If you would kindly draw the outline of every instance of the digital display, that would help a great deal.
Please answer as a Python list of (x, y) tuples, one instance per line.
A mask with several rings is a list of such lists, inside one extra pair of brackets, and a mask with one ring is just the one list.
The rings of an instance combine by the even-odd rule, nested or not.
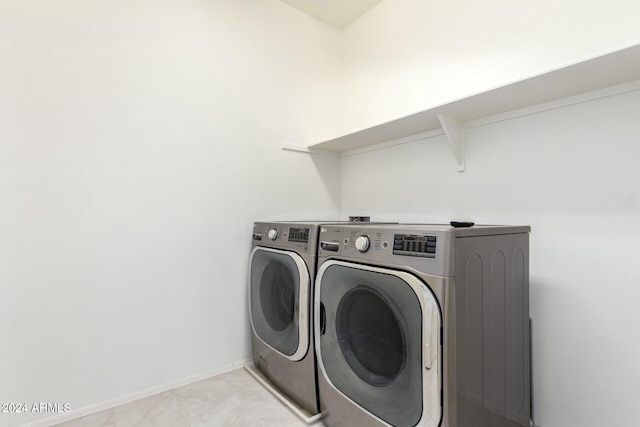
[(309, 228), (297, 228), (291, 227), (289, 230), (289, 234), (288, 239), (289, 241), (305, 243), (308, 243), (309, 237)]
[(394, 237), (394, 242), (393, 253), (397, 255), (414, 256), (431, 258), (435, 257), (437, 241), (436, 236), (422, 235), (410, 235), (396, 234)]

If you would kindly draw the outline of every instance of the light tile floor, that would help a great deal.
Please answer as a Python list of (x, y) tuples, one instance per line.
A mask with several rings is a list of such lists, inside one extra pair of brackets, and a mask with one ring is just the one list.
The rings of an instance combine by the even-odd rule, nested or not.
[[(142, 399), (88, 416), (57, 425), (63, 427), (198, 427), (210, 426), (239, 427), (302, 427), (307, 425), (266, 389), (243, 368)], [(322, 427), (323, 423), (317, 422), (312, 427)]]

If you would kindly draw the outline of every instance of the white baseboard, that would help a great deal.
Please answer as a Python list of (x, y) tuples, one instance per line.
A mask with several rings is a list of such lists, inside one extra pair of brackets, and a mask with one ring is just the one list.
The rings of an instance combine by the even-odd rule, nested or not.
[(56, 415), (22, 425), (22, 427), (50, 427), (60, 423), (83, 417), (106, 410), (144, 398), (209, 378), (226, 373), (245, 366), (252, 363), (253, 359), (246, 359), (209, 371), (189, 377), (166, 383), (126, 395), (80, 408), (63, 414)]

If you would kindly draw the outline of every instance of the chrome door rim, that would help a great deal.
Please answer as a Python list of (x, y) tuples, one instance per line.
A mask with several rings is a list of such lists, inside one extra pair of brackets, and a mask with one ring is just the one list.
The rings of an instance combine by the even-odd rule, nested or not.
[[(309, 271), (303, 259), (295, 252), (281, 250), (257, 246), (252, 251), (250, 255), (248, 284), (249, 290), (248, 294), (249, 302), (249, 312), (250, 322), (254, 335), (267, 346), (279, 354), (293, 361), (300, 361), (306, 354), (309, 347), (309, 325), (310, 315), (309, 311), (306, 307), (309, 305), (310, 285)], [(276, 349), (267, 342), (262, 339), (255, 329), (251, 307), (251, 274), (254, 255), (259, 251), (262, 251), (275, 253), (290, 257), (297, 267), (299, 281), (298, 314), (297, 319), (298, 333), (298, 347), (292, 355), (287, 355)]]

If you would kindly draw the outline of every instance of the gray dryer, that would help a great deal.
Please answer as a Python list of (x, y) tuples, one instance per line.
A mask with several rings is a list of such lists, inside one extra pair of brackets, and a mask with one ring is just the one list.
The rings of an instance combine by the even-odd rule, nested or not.
[(316, 352), (318, 356), (320, 405), (325, 424), (329, 426), (442, 426), (449, 427), (530, 426), (529, 281), (529, 227), (483, 226), (456, 228), (446, 225), (382, 225), (371, 227), (323, 225), (319, 238), (318, 265), (314, 302)]

